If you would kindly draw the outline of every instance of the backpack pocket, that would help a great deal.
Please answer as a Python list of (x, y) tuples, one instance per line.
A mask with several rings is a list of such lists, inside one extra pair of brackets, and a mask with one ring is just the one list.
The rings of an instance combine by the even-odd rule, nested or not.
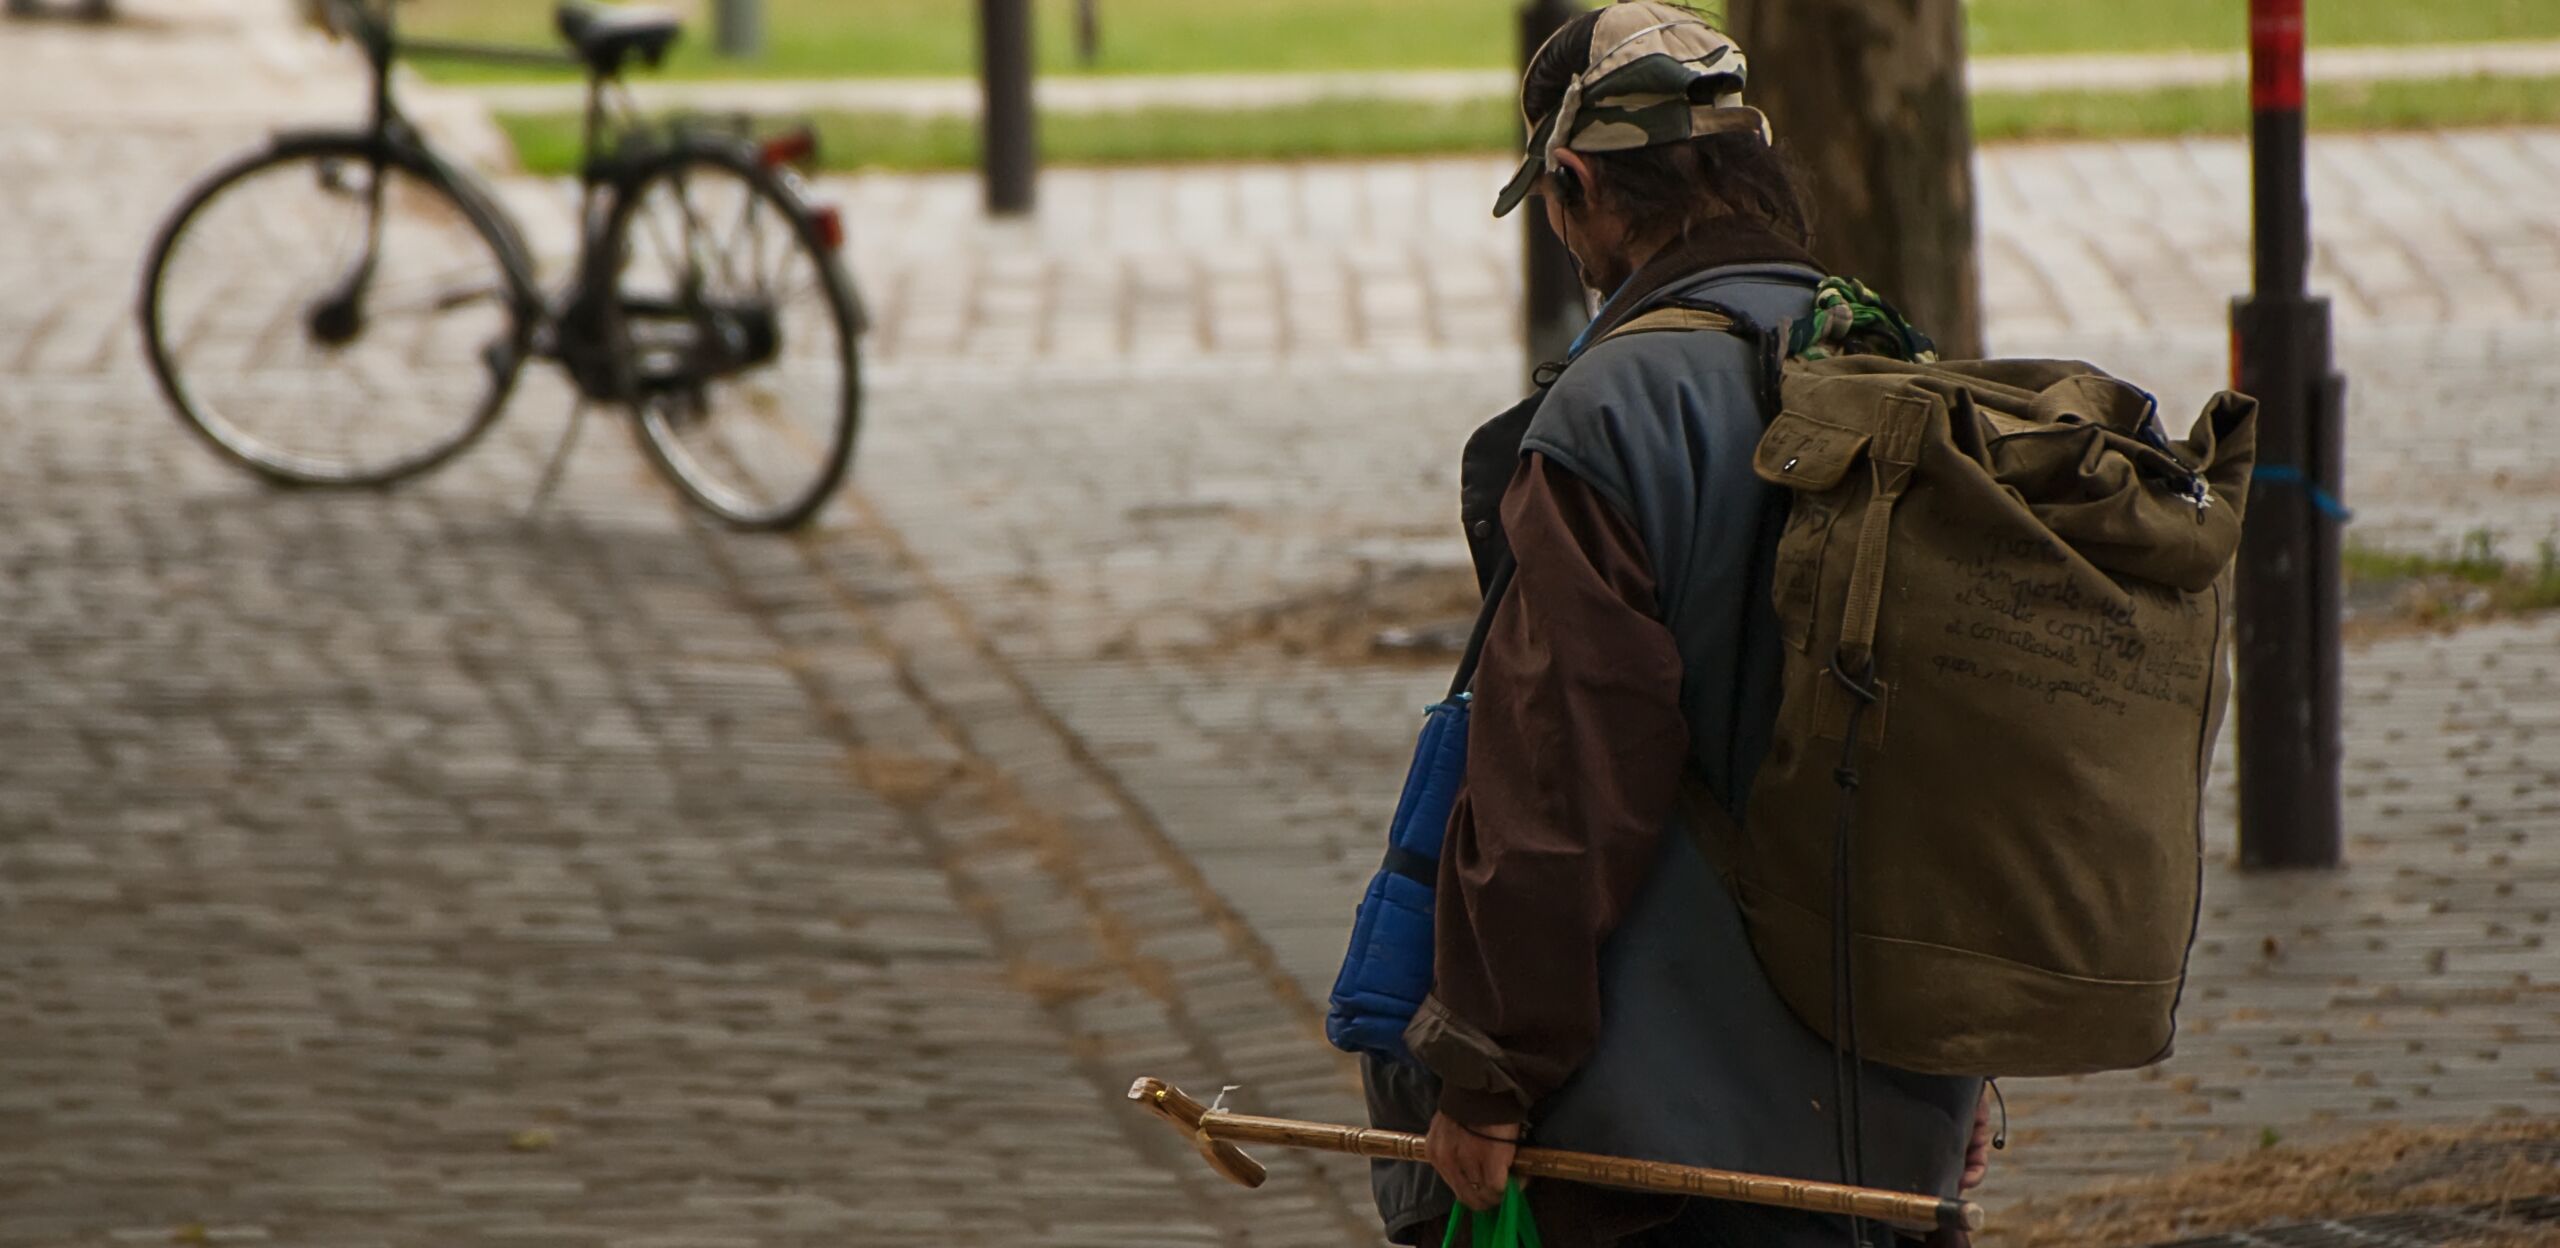
[(1820, 593), (1825, 553), (1840, 510), (1839, 488), (1868, 446), (1870, 438), (1866, 432), (1793, 411), (1783, 411), (1770, 425), (1755, 450), (1754, 471), (1763, 480), (1790, 489), (1793, 501), (1778, 547), (1772, 594), (1784, 641), (1799, 654), (1809, 649)]

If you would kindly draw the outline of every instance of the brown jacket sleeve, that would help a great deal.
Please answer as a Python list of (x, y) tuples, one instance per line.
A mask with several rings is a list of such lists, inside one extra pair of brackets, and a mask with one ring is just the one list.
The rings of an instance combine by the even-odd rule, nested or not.
[(1455, 806), (1440, 862), (1433, 989), (1406, 1035), (1417, 1056), (1444, 1080), (1440, 1109), (1469, 1126), (1516, 1122), (1571, 1075), (1596, 1042), (1601, 1015), (1597, 981), (1599, 949), (1630, 908), (1652, 864), (1677, 793), (1689, 741), (1680, 703), (1681, 661), (1673, 636), (1661, 621), (1649, 558), (1630, 522), (1570, 472), (1532, 453), (1504, 495), (1502, 516), (1517, 563), (1512, 590), (1498, 609), (1476, 674), (1465, 787)]

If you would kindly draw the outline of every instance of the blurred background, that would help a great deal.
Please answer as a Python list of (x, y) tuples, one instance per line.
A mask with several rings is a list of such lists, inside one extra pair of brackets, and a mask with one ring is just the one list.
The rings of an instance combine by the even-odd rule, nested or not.
[[(846, 487), (797, 534), (734, 533), (691, 510), (604, 414), (533, 507), (576, 397), (556, 371), (529, 365), (500, 424), (446, 468), (384, 492), (265, 488), (188, 435), (146, 368), (134, 306), (156, 232), (197, 179), (276, 129), (362, 124), (367, 65), (284, 0), (11, 0), (0, 33), (0, 675), (14, 713), (0, 723), (0, 1244), (1122, 1245), (1375, 1243), (1362, 1168), (1275, 1153), (1265, 1190), (1231, 1189), (1119, 1096), (1145, 1073), (1260, 1113), (1355, 1121), (1360, 1099), (1318, 1018), (1425, 702), (1442, 687), (1474, 595), (1455, 527), (1457, 450), (1580, 313), (1534, 272), (1536, 237), (1488, 212), (1518, 143), (1512, 83), (1525, 27), (1570, 7), (1495, 0), (714, 0), (689, 6), (663, 69), (628, 72), (640, 109), (763, 134), (814, 127), (809, 197), (835, 207), (862, 304), (860, 433)], [(2560, 674), (2560, 6), (2540, 0), (2320, 0), (2309, 12), (2308, 289), (2328, 301), (2343, 498), (2336, 822), (2317, 870), (2244, 870), (2232, 756), (2219, 752), (2206, 906), (2177, 1057), (2142, 1073), (2007, 1084), (2010, 1140), (1985, 1189), (1997, 1244), (2560, 1243)], [(2192, 412), (2233, 377), (2232, 301), (2254, 287), (2249, 22), (2240, 0), (1734, 1), (1758, 96), (1817, 177), (1825, 258), (1880, 285), (1952, 345), (2092, 360)], [(520, 225), (546, 282), (575, 261), (583, 88), (576, 69), (412, 59), (393, 78), (403, 107)], [(289, 218), (247, 215), (236, 242), (203, 253), (193, 314), (239, 369), (281, 375), (299, 329), (251, 304), (328, 244)], [(295, 394), (364, 415), (448, 403), (486, 364), (418, 350), (297, 377)], [(511, 0), (414, 0), (396, 11), (404, 36), (560, 47), (549, 6)]]

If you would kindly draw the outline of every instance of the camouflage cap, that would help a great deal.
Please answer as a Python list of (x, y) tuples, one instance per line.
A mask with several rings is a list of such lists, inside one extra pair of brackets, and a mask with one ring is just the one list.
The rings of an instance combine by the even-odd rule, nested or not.
[(1525, 82), (1522, 109), (1529, 132), (1526, 160), (1496, 201), (1495, 216), (1506, 215), (1527, 196), (1541, 172), (1558, 168), (1555, 152), (1565, 149), (1588, 153), (1630, 150), (1724, 133), (1754, 132), (1769, 141), (1766, 116), (1742, 103), (1748, 62), (1738, 45), (1695, 12), (1675, 5), (1634, 0), (1597, 11), (1593, 19), (1570, 24), (1530, 59), (1536, 65), (1562, 38), (1589, 38), (1560, 103), (1548, 117), (1529, 116)]

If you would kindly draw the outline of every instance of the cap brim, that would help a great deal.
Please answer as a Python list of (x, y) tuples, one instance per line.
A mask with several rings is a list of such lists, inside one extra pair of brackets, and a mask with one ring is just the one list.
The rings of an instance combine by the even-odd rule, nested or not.
[(1526, 144), (1527, 155), (1519, 170), (1500, 192), (1493, 215), (1499, 219), (1515, 209), (1534, 187), (1541, 169), (1550, 134), (1556, 122), (1556, 115), (1552, 113), (1531, 128)]
[(1525, 158), (1516, 174), (1503, 188), (1498, 196), (1493, 215), (1498, 218), (1508, 215), (1530, 194), (1541, 171), (1541, 161), (1539, 155), (1533, 154)]

